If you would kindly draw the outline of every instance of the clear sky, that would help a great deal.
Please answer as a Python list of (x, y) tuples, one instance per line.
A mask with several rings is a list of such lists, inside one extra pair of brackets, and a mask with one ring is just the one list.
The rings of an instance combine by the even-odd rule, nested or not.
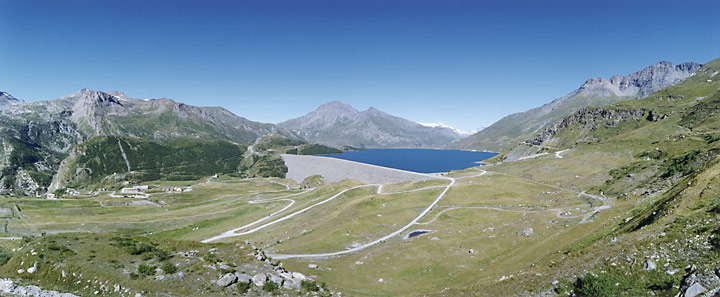
[(703, 63), (720, 57), (720, 0), (604, 0), (600, 1), (568, 0), (425, 1), (361, 0), (317, 1), (313, 0), (203, 1), (102, 0), (68, 1), (0, 0), (0, 89), (24, 100), (49, 100), (87, 88), (106, 91), (119, 90), (135, 98), (170, 98), (193, 105), (222, 106), (251, 120), (274, 123), (302, 115), (331, 100), (341, 100), (363, 110), (371, 106), (419, 122), (441, 121), (465, 130), (488, 125), (510, 113), (527, 110), (569, 93), (589, 78), (631, 73), (662, 60), (677, 63), (692, 61)]

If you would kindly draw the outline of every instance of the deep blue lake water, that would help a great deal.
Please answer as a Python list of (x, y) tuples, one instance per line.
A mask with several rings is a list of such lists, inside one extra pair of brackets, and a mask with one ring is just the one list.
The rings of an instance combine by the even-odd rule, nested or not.
[(476, 162), (482, 161), (497, 155), (497, 153), (487, 152), (478, 152), (458, 150), (413, 149), (368, 149), (361, 151), (349, 151), (339, 154), (325, 155), (325, 156), (381, 166), (410, 171), (424, 173), (446, 172), (446, 171), (463, 169), (480, 165)]

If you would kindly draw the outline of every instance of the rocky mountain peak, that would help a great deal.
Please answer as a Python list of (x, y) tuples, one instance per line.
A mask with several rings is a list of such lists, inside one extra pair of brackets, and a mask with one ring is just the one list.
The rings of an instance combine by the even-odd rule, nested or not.
[(397, 148), (402, 147), (436, 147), (460, 138), (461, 136), (453, 130), (445, 127), (429, 127), (398, 117), (386, 113), (374, 107), (369, 108), (363, 111), (358, 111), (351, 106), (339, 101), (334, 101), (322, 105), (315, 110), (303, 116), (280, 123), (277, 125), (291, 130), (307, 141), (338, 147), (344, 146)]
[[(581, 87), (579, 88), (581, 89), (585, 89), (590, 87), (594, 85), (606, 83), (611, 82), (606, 79), (598, 77), (594, 78), (591, 78), (585, 81)], [(616, 78), (617, 77), (621, 77), (617, 75), (615, 76), (613, 76), (611, 80)]]
[(345, 103), (341, 101), (336, 100), (321, 105), (315, 110), (318, 112), (341, 113), (356, 113), (359, 112), (350, 105)]
[(0, 91), (0, 101), (14, 101), (19, 102), (20, 100), (16, 98), (9, 94), (10, 93)]
[(7, 109), (11, 106), (15, 105), (22, 102), (8, 93), (0, 91), (0, 112), (1, 112)]
[(77, 102), (94, 103), (103, 103), (120, 104), (120, 102), (116, 96), (111, 94), (100, 91), (96, 91), (84, 88), (86, 89), (82, 89), (71, 96), (76, 98)]
[(689, 76), (703, 65), (692, 62), (683, 63), (676, 66), (670, 62), (662, 61), (651, 65), (637, 72), (623, 76), (619, 75), (612, 76), (609, 80), (602, 78), (593, 78), (589, 79), (576, 91), (577, 95), (606, 97), (609, 96), (632, 97), (645, 97), (663, 88), (674, 84)]
[(689, 72), (693, 73), (702, 67), (704, 65), (693, 62), (687, 62), (676, 65), (675, 67), (678, 71)]
[(372, 106), (371, 106), (364, 112), (371, 114), (379, 114), (383, 115), (388, 114), (384, 112)]

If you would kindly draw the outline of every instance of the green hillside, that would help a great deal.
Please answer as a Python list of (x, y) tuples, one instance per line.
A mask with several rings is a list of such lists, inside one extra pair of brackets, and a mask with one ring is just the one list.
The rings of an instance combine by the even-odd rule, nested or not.
[[(713, 79), (720, 70), (720, 59), (711, 62), (682, 82), (639, 100), (622, 101), (604, 108), (583, 109), (544, 131), (534, 142), (544, 147), (535, 151), (567, 151), (580, 166), (606, 165), (604, 182), (595, 184), (589, 189), (611, 198), (612, 208), (597, 213), (596, 219), (604, 222), (581, 239), (561, 250), (559, 255), (544, 256), (545, 272), (562, 281), (552, 286), (548, 278), (540, 276), (518, 278), (512, 281), (491, 285), (497, 291), (523, 283), (524, 292), (538, 292), (535, 284), (557, 294), (573, 293), (581, 296), (650, 295), (673, 296), (696, 283), (709, 290), (720, 285), (706, 278), (708, 274), (713, 275), (720, 257), (716, 237), (720, 229), (718, 218), (720, 199), (720, 136), (720, 83)], [(555, 167), (551, 164), (571, 160), (541, 157), (531, 163), (541, 168), (525, 170), (524, 175), (543, 181), (551, 180), (555, 176), (547, 167), (573, 168), (569, 165)], [(529, 161), (495, 165), (507, 172), (514, 172)], [(512, 150), (524, 150), (521, 145)]]
[(91, 139), (77, 146), (69, 158), (65, 160), (57, 177), (58, 188), (66, 187), (79, 188), (98, 183), (105, 179), (115, 179), (139, 181), (160, 180), (192, 180), (215, 174), (232, 173), (237, 173), (247, 147), (220, 140), (194, 140), (188, 139), (166, 140), (150, 140), (120, 136), (99, 136)]
[(628, 98), (630, 97), (607, 96), (609, 97), (591, 96), (577, 96), (556, 108), (544, 107), (540, 107), (524, 112), (510, 115), (503, 118), (477, 133), (455, 142), (448, 145), (449, 148), (472, 149), (477, 149), (493, 151), (501, 151), (512, 148), (516, 144), (524, 141), (532, 137), (550, 124), (561, 120), (568, 115), (582, 108), (589, 106), (605, 106)]

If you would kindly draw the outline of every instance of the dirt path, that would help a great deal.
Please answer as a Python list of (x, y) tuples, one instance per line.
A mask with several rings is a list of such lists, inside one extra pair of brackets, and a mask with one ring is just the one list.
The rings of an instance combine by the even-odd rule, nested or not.
[[(450, 182), (434, 201), (409, 223), (397, 230), (385, 236), (370, 242), (350, 249), (334, 252), (311, 254), (269, 254), (269, 256), (275, 259), (302, 258), (309, 258), (326, 257), (342, 255), (356, 252), (378, 244), (390, 239), (404, 232), (408, 229), (417, 224), (419, 220), (429, 213), (445, 196), (450, 189), (456, 182), (456, 180), (460, 179), (481, 176), (488, 172), (484, 171), (483, 170), (480, 174), (472, 176), (458, 178), (442, 177), (442, 178), (450, 181)], [(377, 191), (380, 192), (381, 188)]]

